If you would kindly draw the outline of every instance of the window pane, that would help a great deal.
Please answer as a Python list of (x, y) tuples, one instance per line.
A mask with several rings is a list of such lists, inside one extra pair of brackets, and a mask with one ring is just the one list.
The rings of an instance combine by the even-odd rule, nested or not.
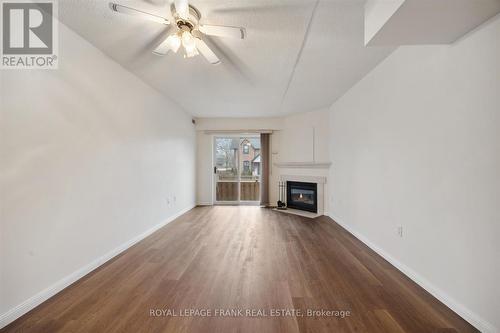
[(217, 169), (216, 176), (216, 201), (238, 201), (238, 164), (239, 138), (215, 138), (215, 164)]

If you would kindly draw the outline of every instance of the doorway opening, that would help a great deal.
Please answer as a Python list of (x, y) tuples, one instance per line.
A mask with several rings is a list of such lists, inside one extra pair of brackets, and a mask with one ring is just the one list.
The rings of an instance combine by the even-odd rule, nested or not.
[(215, 204), (243, 204), (256, 205), (260, 204), (261, 162), (261, 148), (260, 135), (238, 135), (218, 136), (214, 137), (214, 192)]

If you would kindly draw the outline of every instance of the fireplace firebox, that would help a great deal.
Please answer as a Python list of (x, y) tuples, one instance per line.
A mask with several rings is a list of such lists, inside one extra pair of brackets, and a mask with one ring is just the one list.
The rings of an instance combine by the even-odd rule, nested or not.
[(317, 213), (317, 183), (312, 183), (291, 181), (287, 181), (287, 207), (315, 213)]

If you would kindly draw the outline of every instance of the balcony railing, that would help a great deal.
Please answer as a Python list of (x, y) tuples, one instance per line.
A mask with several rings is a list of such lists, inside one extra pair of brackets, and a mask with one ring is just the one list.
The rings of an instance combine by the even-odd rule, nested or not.
[[(260, 184), (258, 176), (251, 176), (240, 179), (242, 180), (239, 182), (240, 188), (240, 201), (260, 201)], [(220, 179), (217, 181), (216, 192), (216, 201), (238, 201), (238, 181), (233, 179)]]

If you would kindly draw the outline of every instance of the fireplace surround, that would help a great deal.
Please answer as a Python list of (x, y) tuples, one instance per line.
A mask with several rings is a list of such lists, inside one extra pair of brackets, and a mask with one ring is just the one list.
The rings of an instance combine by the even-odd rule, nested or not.
[(300, 210), (292, 208), (284, 211), (291, 214), (295, 214), (309, 217), (320, 216), (325, 214), (326, 189), (327, 177), (322, 175), (314, 176), (301, 174), (298, 172), (296, 172), (300, 174), (281, 174), (278, 179), (280, 183), (281, 181), (285, 188), (282, 198), (282, 200), (286, 200), (286, 184), (289, 182), (297, 182), (312, 183), (316, 184), (317, 188), (317, 212), (315, 213), (313, 212)]
[(287, 197), (287, 207), (300, 210), (316, 213), (318, 212), (318, 198), (317, 183), (304, 182), (296, 181), (286, 181)]

